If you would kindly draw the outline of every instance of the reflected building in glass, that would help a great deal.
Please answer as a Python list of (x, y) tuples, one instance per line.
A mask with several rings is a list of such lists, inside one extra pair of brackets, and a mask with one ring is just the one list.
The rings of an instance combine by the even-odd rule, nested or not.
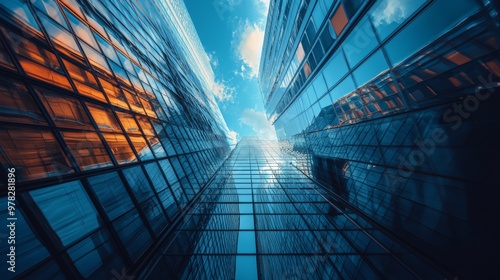
[[(497, 277), (500, 242), (498, 235), (499, 192), (498, 185), (500, 119), (498, 115), (500, 76), (500, 27), (498, 1), (452, 0), (381, 0), (375, 1), (353, 0), (283, 1), (277, 0), (270, 3), (260, 69), (260, 84), (268, 116), (274, 125), (280, 140), (288, 145), (297, 158), (297, 167), (323, 185), (344, 208), (355, 211), (377, 229), (385, 233), (414, 254), (415, 258), (440, 271), (449, 279), (472, 279)], [(424, 270), (416, 269), (426, 279)]]
[(213, 72), (182, 1), (158, 1), (15, 0), (0, 2), (0, 103), (1, 221), (13, 216), (7, 211), (7, 168), (15, 168), (16, 188), (15, 196), (16, 240), (16, 273), (7, 272), (9, 265), (4, 258), (9, 246), (5, 237), (1, 236), (0, 278), (39, 279), (120, 279), (146, 259), (161, 239), (173, 226), (173, 222), (185, 209), (222, 163), (230, 149), (227, 127), (212, 94)]

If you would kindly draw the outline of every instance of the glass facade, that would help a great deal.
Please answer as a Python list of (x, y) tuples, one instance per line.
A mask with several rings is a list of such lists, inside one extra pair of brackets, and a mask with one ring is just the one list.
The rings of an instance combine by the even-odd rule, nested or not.
[(264, 141), (246, 138), (240, 141), (230, 156), (198, 198), (166, 242), (159, 257), (152, 264), (152, 269), (145, 275), (145, 279), (160, 279), (162, 275), (169, 275), (173, 279), (373, 279), (381, 278), (410, 279), (421, 277), (425, 279), (444, 279), (446, 274), (423, 262), (411, 251), (404, 247), (393, 237), (380, 229), (376, 223), (372, 224), (365, 215), (340, 200), (334, 193), (318, 184), (313, 179), (298, 168), (300, 161), (287, 147), (273, 141)]
[[(7, 186), (8, 168), (15, 168), (16, 184), (15, 201), (17, 266), (15, 274), (8, 271), (9, 264), (3, 258), (0, 265), (0, 279), (122, 279), (124, 273), (139, 265), (159, 242), (162, 236), (173, 228), (173, 224), (222, 163), (230, 150), (227, 137), (228, 129), (214, 99), (209, 82), (213, 70), (202, 63), (202, 57), (196, 51), (200, 43), (182, 1), (156, 1), (15, 0), (0, 2), (0, 106), (1, 220), (6, 221), (9, 216)], [(1, 235), (0, 247), (3, 257), (11, 244)]]
[[(277, 131), (279, 142), (246, 137), (231, 150), (229, 132), (212, 92), (214, 74), (182, 0), (12, 0), (0, 2), (0, 201), (0, 221), (16, 218), (16, 273), (8, 272), (9, 262), (0, 261), (0, 279), (414, 279), (488, 279), (500, 276), (498, 224), (498, 182), (500, 127), (498, 112), (500, 79), (500, 3), (484, 0), (270, 0), (259, 78), (267, 115)], [(8, 235), (0, 231), (0, 252), (11, 252)], [(15, 177), (15, 208), (12, 203), (12, 173)]]
[(277, 0), (270, 3), (260, 69), (260, 83), (268, 117), (275, 126), (278, 136), (301, 161), (297, 167), (333, 192), (345, 204), (370, 217), (370, 221), (398, 240), (401, 247), (417, 249), (416, 257), (447, 274), (446, 278), (492, 278), (499, 274), (496, 256), (500, 250), (500, 241), (497, 236), (498, 223), (492, 220), (500, 211), (496, 199), (498, 195), (499, 139), (498, 95), (500, 83), (500, 26), (498, 1), (402, 0), (322, 0), (283, 1)]

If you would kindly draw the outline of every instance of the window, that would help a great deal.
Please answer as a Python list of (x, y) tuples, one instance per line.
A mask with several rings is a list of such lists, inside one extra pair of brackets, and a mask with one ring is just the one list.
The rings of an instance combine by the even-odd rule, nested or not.
[(41, 124), (46, 124), (46, 123), (36, 104), (24, 85), (17, 83), (13, 83), (5, 81), (0, 81), (0, 99), (2, 102), (0, 105), (0, 120), (4, 121), (13, 122)]
[(20, 171), (20, 181), (60, 175), (73, 172), (73, 170), (66, 157), (54, 136), (49, 130), (39, 126), (35, 128), (26, 128), (10, 127), (4, 126), (0, 132), (0, 146), (3, 152), (0, 155), (0, 160), (5, 168), (10, 167), (14, 167)]
[(109, 219), (113, 220), (122, 214), (128, 211), (134, 207), (132, 201), (123, 184), (120, 178), (116, 172), (113, 172), (91, 177), (88, 179), (101, 204), (108, 215)]
[(62, 134), (78, 165), (84, 170), (92, 169), (112, 165), (111, 159), (98, 135), (94, 132), (78, 131), (64, 131)]
[(30, 194), (44, 215), (50, 225), (59, 237), (63, 245), (67, 245), (95, 229), (99, 227), (100, 223), (97, 212), (94, 207), (83, 188), (79, 180), (70, 182), (29, 192)]
[(94, 130), (89, 118), (80, 102), (74, 98), (53, 92), (47, 89), (37, 88), (36, 90), (56, 125), (60, 127)]
[(115, 158), (119, 164), (137, 161), (136, 157), (126, 138), (123, 134), (103, 133), (103, 135), (113, 154)]
[(348, 19), (345, 12), (344, 8), (342, 4), (339, 4), (339, 5), (332, 17), (330, 21), (334, 29), (337, 36), (341, 33), (348, 22)]
[(107, 131), (122, 132), (122, 131), (115, 117), (111, 111), (112, 110), (86, 102), (87, 106), (94, 120), (101, 131)]

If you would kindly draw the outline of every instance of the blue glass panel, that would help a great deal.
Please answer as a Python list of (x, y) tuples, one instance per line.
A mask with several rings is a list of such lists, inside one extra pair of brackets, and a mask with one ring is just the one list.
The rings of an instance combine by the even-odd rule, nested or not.
[(124, 266), (118, 255), (116, 254), (116, 250), (112, 244), (106, 230), (100, 230), (68, 249), (68, 253), (74, 262), (79, 272), (86, 278), (102, 279), (110, 276), (112, 270), (120, 268)]
[(350, 34), (349, 36), (342, 45), (344, 50), (347, 61), (352, 68), (357, 64), (371, 51), (378, 45), (378, 43), (370, 23), (367, 18), (364, 18), (355, 28)]
[(355, 80), (359, 87), (378, 76), (385, 73), (385, 72), (389, 67), (387, 64), (386, 60), (380, 49), (369, 58), (360, 65), (353, 73)]
[(93, 189), (110, 219), (112, 220), (131, 209), (133, 205), (132, 201), (123, 184), (120, 178), (116, 172), (111, 172), (113, 173), (109, 173), (97, 176), (91, 177), (88, 179)]
[(237, 253), (240, 254), (254, 254), (256, 253), (255, 232), (253, 231), (240, 231), (238, 235), (238, 246)]
[(128, 182), (138, 201), (141, 203), (150, 198), (154, 194), (149, 183), (146, 178), (142, 169), (138, 166), (134, 167), (123, 170), (123, 172)]
[(95, 209), (83, 188), (79, 180), (70, 182), (30, 192), (32, 197), (48, 221), (51, 226), (60, 238), (63, 245), (67, 245), (72, 242), (95, 229), (99, 226), (100, 222)]
[(257, 257), (255, 256), (236, 256), (236, 271), (235, 280), (254, 280), (258, 279), (257, 266)]
[(410, 55), (422, 48), (457, 24), (479, 8), (477, 1), (471, 0), (454, 1), (450, 0), (440, 0), (435, 2), (421, 14), (417, 17), (398, 34), (387, 43), (385, 47), (388, 56), (393, 66), (397, 65)]
[(132, 259), (136, 260), (140, 255), (147, 247), (151, 241), (151, 236), (146, 229), (144, 224), (141, 219), (136, 209), (134, 209), (129, 212), (115, 221), (113, 225), (118, 233), (123, 242), (126, 246), (127, 251), (132, 258)]

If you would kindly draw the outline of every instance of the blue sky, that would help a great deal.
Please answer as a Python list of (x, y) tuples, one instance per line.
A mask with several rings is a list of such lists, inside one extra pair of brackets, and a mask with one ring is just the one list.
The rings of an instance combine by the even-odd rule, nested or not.
[(215, 75), (215, 84), (213, 90), (222, 113), (233, 136), (239, 140), (242, 136), (255, 135), (264, 138), (276, 138), (274, 129), (267, 120), (265, 114), (258, 82), (258, 74), (262, 44), (263, 40), (269, 0), (183, 0), (186, 6), (205, 51), (209, 56), (211, 65)]

